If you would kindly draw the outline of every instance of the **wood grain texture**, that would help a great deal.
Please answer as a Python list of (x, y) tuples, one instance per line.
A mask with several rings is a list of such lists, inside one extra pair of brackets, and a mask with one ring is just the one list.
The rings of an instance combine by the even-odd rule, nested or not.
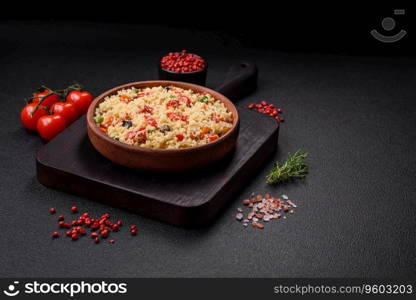
[(91, 144), (87, 136), (85, 117), (81, 118), (53, 140), (41, 148), (37, 155), (37, 179), (46, 186), (62, 190), (115, 206), (124, 208), (143, 215), (173, 224), (187, 227), (201, 225), (211, 221), (220, 210), (241, 188), (276, 149), (278, 137), (278, 125), (272, 118), (244, 109), (240, 109), (241, 124), (240, 133), (235, 150), (221, 160), (207, 167), (173, 174), (162, 174), (130, 169), (114, 164), (96, 151)]

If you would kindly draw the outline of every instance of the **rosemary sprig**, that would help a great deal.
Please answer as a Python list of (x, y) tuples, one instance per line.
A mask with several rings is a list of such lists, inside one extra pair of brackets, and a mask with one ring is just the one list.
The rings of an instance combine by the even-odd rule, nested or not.
[(308, 167), (304, 160), (309, 154), (301, 150), (297, 150), (293, 155), (289, 152), (289, 158), (281, 166), (277, 161), (271, 171), (266, 177), (266, 182), (269, 184), (274, 184), (286, 181), (293, 178), (303, 178), (308, 172)]

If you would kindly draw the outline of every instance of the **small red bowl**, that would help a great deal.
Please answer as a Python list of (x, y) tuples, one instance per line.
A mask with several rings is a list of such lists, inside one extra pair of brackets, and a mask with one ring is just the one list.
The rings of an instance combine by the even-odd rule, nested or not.
[[(159, 58), (158, 65), (158, 73), (159, 77), (157, 77), (161, 80), (166, 80), (186, 82), (196, 84), (203, 86), (207, 85), (206, 84), (206, 79), (207, 75), (208, 65), (207, 61), (205, 59), (205, 65), (204, 69), (198, 71), (186, 72), (176, 72), (162, 68), (161, 65), (160, 60)], [(202, 57), (191, 52), (191, 54), (192, 54), (200, 58)]]

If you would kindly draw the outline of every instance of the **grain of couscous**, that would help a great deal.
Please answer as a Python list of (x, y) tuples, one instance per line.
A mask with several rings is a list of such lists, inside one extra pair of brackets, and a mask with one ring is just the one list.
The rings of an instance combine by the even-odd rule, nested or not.
[(97, 107), (95, 113), (95, 121), (98, 127), (110, 137), (127, 144), (156, 149), (175, 149), (192, 147), (206, 144), (216, 140), (232, 128), (233, 116), (222, 102), (216, 99), (212, 95), (172, 86), (164, 87), (158, 86), (140, 89), (134, 88), (120, 90), (116, 94), (108, 96)]

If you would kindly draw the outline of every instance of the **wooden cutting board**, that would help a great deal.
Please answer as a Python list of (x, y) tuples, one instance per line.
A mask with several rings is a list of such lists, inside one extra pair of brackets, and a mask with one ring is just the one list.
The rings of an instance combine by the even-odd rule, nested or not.
[[(235, 150), (223, 159), (207, 167), (174, 174), (162, 174), (130, 169), (114, 164), (96, 151), (88, 139), (86, 119), (82, 117), (59, 135), (40, 149), (37, 154), (37, 177), (39, 182), (49, 187), (58, 189), (115, 206), (124, 208), (142, 215), (177, 225), (189, 227), (207, 223), (230, 201), (235, 199), (250, 178), (258, 173), (260, 167), (277, 148), (279, 124), (271, 117), (239, 107), (240, 117), (240, 132)], [(218, 90), (233, 100), (243, 97), (255, 89), (257, 77), (257, 67), (249, 62), (232, 67), (227, 81)]]
[(204, 224), (211, 220), (227, 202), (234, 200), (249, 179), (258, 173), (260, 167), (276, 149), (279, 128), (276, 122), (270, 117), (244, 109), (240, 109), (241, 123), (240, 133), (235, 151), (220, 161), (208, 167), (181, 173), (167, 174), (159, 174), (129, 169), (115, 164), (99, 154), (90, 143), (87, 134), (85, 117), (81, 118), (62, 133), (39, 150), (37, 154), (37, 177), (39, 182), (49, 187), (58, 189), (115, 206), (124, 208), (142, 215), (180, 226), (192, 226)]

